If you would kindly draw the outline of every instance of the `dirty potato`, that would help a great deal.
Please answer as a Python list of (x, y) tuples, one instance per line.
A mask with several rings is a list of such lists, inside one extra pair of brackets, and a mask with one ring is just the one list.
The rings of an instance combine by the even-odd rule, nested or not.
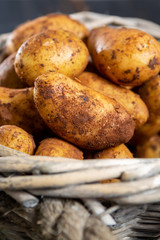
[(127, 142), (132, 137), (134, 130), (134, 123), (127, 111), (118, 103), (114, 100), (103, 95), (85, 86), (84, 86), (61, 73), (48, 73), (40, 76), (35, 80), (34, 96), (35, 104), (42, 118), (52, 131), (56, 134), (77, 146), (86, 149), (98, 150), (117, 145)]
[(26, 86), (20, 79), (16, 73), (14, 67), (15, 53), (13, 53), (13, 54), (6, 58), (0, 65), (0, 86), (2, 87), (13, 88), (17, 89), (18, 88), (22, 88)]
[(135, 156), (139, 158), (160, 158), (160, 136), (156, 135), (153, 136), (142, 143), (136, 146), (136, 149)]
[(34, 152), (35, 147), (35, 143), (33, 137), (25, 131), (22, 129), (14, 125), (4, 125), (0, 127), (0, 144), (16, 150), (19, 151), (24, 152), (24, 153), (32, 155)]
[(49, 31), (38, 34), (33, 36), (26, 41), (19, 49), (16, 55), (15, 64), (15, 69), (18, 76), (26, 83), (30, 86), (34, 86), (34, 80), (40, 75), (47, 72), (60, 72), (70, 77), (78, 76), (85, 68), (88, 62), (88, 57), (89, 55), (88, 50), (84, 43), (77, 37), (73, 34), (69, 32), (61, 30), (55, 31)]
[(152, 113), (151, 112), (148, 120), (144, 125), (137, 129), (136, 130), (132, 139), (131, 138), (130, 144), (136, 146), (137, 144), (141, 144), (142, 143), (148, 139), (152, 136), (153, 136), (159, 132), (160, 130), (160, 116), (158, 116)]
[(120, 145), (106, 149), (103, 150), (98, 152), (94, 155), (94, 159), (108, 159), (106, 158), (113, 159), (120, 159), (133, 158), (133, 156), (129, 149), (123, 144), (120, 144)]
[(160, 77), (159, 75), (155, 77), (146, 82), (141, 86), (137, 90), (140, 96), (143, 100), (147, 106), (149, 111), (149, 117), (147, 122), (142, 126), (136, 130), (133, 138), (131, 142), (133, 144), (139, 144), (143, 142), (147, 139), (156, 134), (160, 131)]
[(81, 39), (85, 39), (89, 34), (89, 32), (83, 24), (78, 21), (74, 20), (68, 16), (63, 14), (49, 14), (45, 16), (42, 16), (33, 20), (26, 22), (18, 26), (11, 34), (7, 42), (6, 46), (8, 55), (12, 53), (17, 51), (19, 48), (27, 39), (35, 34), (48, 30), (52, 30), (63, 29), (71, 32)]
[[(129, 149), (123, 144), (120, 144), (120, 145), (106, 149), (103, 150), (95, 153), (93, 156), (94, 159), (122, 159), (133, 158), (133, 156)], [(102, 183), (109, 183), (120, 182), (120, 179), (108, 179), (100, 181)]]
[(77, 77), (80, 81), (80, 83), (97, 91), (111, 98), (113, 98), (123, 106), (128, 112), (131, 116), (135, 123), (135, 127), (138, 128), (144, 124), (147, 120), (149, 115), (148, 110), (145, 104), (139, 96), (139, 95), (128, 89), (118, 86), (111, 82), (106, 79), (103, 78), (94, 73), (88, 72), (84, 72)]
[(33, 88), (17, 89), (12, 89), (1, 87), (0, 88), (0, 126), (5, 125), (15, 125), (23, 129), (29, 133), (34, 135), (38, 137), (39, 136), (45, 131), (46, 127), (44, 122), (40, 116), (36, 108), (35, 107), (33, 97)]
[(147, 106), (149, 110), (149, 112), (155, 114), (155, 116), (160, 117), (160, 77), (159, 75), (155, 77), (146, 82), (141, 86), (139, 88), (138, 92), (140, 96), (143, 100)]
[(63, 157), (77, 159), (83, 160), (83, 152), (78, 149), (78, 148), (67, 142), (63, 140), (56, 138), (48, 138), (41, 141), (41, 142), (35, 154), (36, 155), (50, 156), (57, 157)]
[[(101, 151), (95, 153), (93, 156), (94, 159), (122, 159), (123, 162), (123, 159), (132, 158), (133, 158), (133, 156), (129, 149), (123, 144), (120, 144), (120, 145), (113, 147), (105, 149)], [(111, 183), (120, 182), (120, 179), (108, 179), (100, 181), (102, 183)]]
[(100, 73), (119, 85), (132, 86), (136, 86), (140, 85), (144, 82), (155, 76), (159, 73), (160, 67), (160, 44), (153, 37), (146, 33), (140, 30), (136, 29), (118, 28), (100, 27), (92, 30), (90, 35), (88, 39), (88, 46), (94, 63), (96, 67)]

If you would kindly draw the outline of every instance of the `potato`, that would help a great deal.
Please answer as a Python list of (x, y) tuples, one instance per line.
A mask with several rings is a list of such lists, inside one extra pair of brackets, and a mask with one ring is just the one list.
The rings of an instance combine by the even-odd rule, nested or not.
[(4, 125), (0, 127), (0, 144), (16, 150), (19, 151), (24, 152), (24, 153), (32, 155), (34, 152), (35, 147), (35, 143), (33, 137), (25, 131), (22, 129), (14, 125)]
[(103, 95), (85, 86), (84, 86), (61, 73), (57, 73), (49, 72), (51, 73), (44, 74), (38, 77), (35, 82), (34, 95), (35, 104), (41, 116), (45, 122), (54, 133), (77, 146), (86, 149), (97, 150), (121, 144), (127, 142), (132, 137), (134, 130), (134, 123), (130, 116), (124, 108), (114, 100)]
[(52, 30), (63, 29), (71, 32), (81, 39), (85, 39), (89, 34), (89, 32), (83, 24), (77, 21), (70, 18), (69, 16), (61, 14), (48, 14), (48, 15), (40, 17), (24, 23), (17, 27), (11, 34), (7, 42), (6, 46), (8, 55), (12, 53), (17, 51), (22, 44), (30, 37), (35, 34), (42, 32), (45, 30)]
[(100, 73), (108, 78), (112, 81), (119, 85), (133, 86), (137, 86), (148, 80), (152, 77), (156, 76), (159, 72), (160, 68), (160, 44), (153, 37), (142, 31), (137, 29), (117, 28), (101, 27), (92, 30), (90, 35), (88, 39), (88, 46), (94, 63), (96, 67)]
[(157, 135), (155, 135), (153, 136), (145, 141), (145, 142), (142, 143), (144, 144), (137, 145), (136, 149), (135, 156), (139, 158), (160, 158), (160, 137)]
[(34, 105), (33, 94), (33, 88), (17, 89), (12, 89), (1, 87), (0, 88), (0, 126), (5, 125), (15, 125), (23, 129), (29, 133), (34, 135), (38, 137), (40, 137), (45, 130), (46, 128), (44, 121), (43, 121)]
[[(120, 159), (133, 158), (133, 156), (129, 149), (123, 144), (120, 144), (120, 145), (106, 149), (103, 150), (95, 153), (93, 156), (94, 159)], [(120, 182), (120, 179), (108, 179), (100, 181), (102, 183), (111, 183)]]
[(94, 73), (88, 72), (83, 72), (82, 74), (78, 76), (78, 78), (82, 84), (95, 90), (111, 98), (113, 98), (123, 106), (128, 112), (131, 116), (135, 123), (135, 127), (138, 128), (144, 124), (147, 120), (149, 115), (148, 110), (145, 104), (141, 99), (138, 94), (137, 94), (130, 90), (116, 85), (108, 80), (101, 77)]
[(83, 152), (78, 149), (78, 148), (67, 142), (66, 141), (55, 138), (46, 138), (48, 139), (44, 139), (40, 144), (35, 154), (36, 155), (48, 156), (59, 157), (63, 157), (77, 159), (83, 160)]
[(120, 159), (133, 158), (133, 156), (129, 149), (123, 144), (119, 145), (115, 147), (113, 147), (106, 149), (103, 150), (98, 152), (94, 155), (94, 159), (108, 159), (106, 158)]
[(136, 130), (133, 137), (130, 142), (131, 145), (136, 145), (142, 143), (146, 140), (152, 136), (153, 136), (159, 132), (160, 130), (160, 116), (158, 116), (154, 114), (150, 113), (149, 119), (148, 120), (144, 125), (137, 129)]
[(2, 87), (13, 88), (17, 89), (18, 88), (23, 88), (27, 86), (20, 80), (20, 79), (16, 73), (14, 67), (15, 53), (13, 53), (13, 54), (6, 58), (0, 65), (0, 86)]
[(45, 32), (35, 35), (27, 40), (19, 49), (16, 55), (15, 64), (15, 68), (16, 72), (21, 79), (30, 86), (33, 86), (35, 79), (40, 75), (47, 72), (60, 72), (68, 76), (73, 77), (79, 75), (85, 68), (88, 62), (88, 57), (89, 55), (88, 50), (83, 42), (73, 34), (66, 31), (60, 30), (55, 31), (49, 31)]
[(138, 92), (143, 100), (146, 104), (149, 110), (149, 112), (154, 114), (158, 117), (160, 117), (160, 77), (159, 75), (155, 77), (146, 82), (141, 86), (139, 88)]
[(137, 129), (131, 143), (134, 144), (139, 144), (143, 142), (147, 139), (156, 134), (160, 131), (160, 76), (157, 76), (153, 78), (146, 82), (141, 86), (137, 90), (143, 100), (147, 106), (149, 111), (149, 118), (147, 122), (141, 127)]
[[(123, 144), (120, 144), (120, 145), (106, 149), (103, 150), (95, 153), (93, 156), (94, 159), (122, 159), (133, 158), (133, 156), (129, 149)], [(120, 179), (108, 179), (100, 181), (102, 183), (111, 183), (120, 182)]]

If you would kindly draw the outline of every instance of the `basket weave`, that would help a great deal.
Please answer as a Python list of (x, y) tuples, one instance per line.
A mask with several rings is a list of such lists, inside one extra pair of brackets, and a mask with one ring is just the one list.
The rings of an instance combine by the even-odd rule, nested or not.
[[(0, 239), (5, 240), (39, 240), (43, 239), (68, 240), (110, 240), (119, 239), (123, 240), (132, 239), (159, 239), (160, 233), (160, 159), (125, 159), (89, 160), (83, 161), (65, 158), (32, 156), (27, 155), (0, 145), (0, 190), (0, 211), (1, 215), (0, 220)], [(151, 34), (158, 39), (160, 39), (160, 26), (151, 22), (140, 19), (122, 18), (114, 16), (109, 16), (87, 12), (83, 12), (70, 15), (74, 18), (84, 22), (89, 29), (98, 26), (106, 24), (112, 25), (127, 26), (141, 29)], [(5, 34), (1, 36), (0, 47), (0, 62), (5, 56), (5, 41), (9, 34)], [(112, 178), (119, 178), (121, 182), (111, 183), (100, 183), (100, 180)]]

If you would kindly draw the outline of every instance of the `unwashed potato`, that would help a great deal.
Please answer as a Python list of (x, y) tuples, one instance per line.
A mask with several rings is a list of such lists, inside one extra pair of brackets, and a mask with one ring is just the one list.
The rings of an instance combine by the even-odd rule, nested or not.
[(78, 76), (78, 78), (82, 84), (95, 90), (111, 98), (113, 98), (123, 106), (128, 112), (131, 116), (135, 123), (135, 127), (138, 128), (144, 124), (147, 120), (149, 115), (148, 110), (145, 104), (139, 96), (139, 95), (128, 89), (118, 86), (111, 82), (106, 79), (103, 78), (94, 73), (88, 72), (84, 72)]
[(105, 149), (96, 153), (94, 156), (95, 159), (108, 159), (106, 158), (113, 159), (120, 159), (133, 158), (133, 156), (129, 149), (123, 144), (119, 145), (115, 147), (113, 147), (106, 149)]
[(77, 21), (72, 19), (68, 16), (63, 14), (48, 14), (48, 15), (40, 17), (24, 23), (18, 26), (11, 34), (7, 42), (6, 47), (8, 55), (12, 53), (17, 51), (19, 48), (27, 39), (35, 34), (48, 30), (52, 30), (63, 29), (71, 32), (81, 39), (85, 39), (89, 34), (89, 32), (83, 24)]
[[(133, 156), (129, 149), (123, 144), (120, 144), (120, 145), (106, 149), (103, 150), (95, 153), (93, 156), (94, 159), (122, 159), (133, 158)], [(111, 183), (120, 182), (120, 179), (108, 179), (100, 181), (102, 183)]]
[(153, 136), (145, 141), (145, 142), (142, 143), (144, 144), (137, 145), (136, 149), (135, 156), (139, 158), (160, 158), (160, 136), (156, 135)]
[(29, 133), (32, 134), (37, 137), (42, 135), (46, 128), (44, 121), (43, 121), (34, 105), (33, 94), (33, 88), (17, 89), (12, 89), (1, 87), (0, 88), (0, 126), (5, 125), (15, 125), (23, 129)]
[(77, 159), (83, 160), (83, 152), (78, 149), (78, 148), (67, 142), (66, 141), (55, 138), (48, 138), (41, 141), (41, 142), (35, 154), (36, 155), (50, 156), (57, 157), (63, 157)]
[(96, 67), (100, 73), (119, 85), (133, 86), (137, 86), (148, 80), (152, 77), (156, 76), (159, 72), (160, 68), (160, 44), (153, 37), (142, 31), (137, 29), (119, 28), (100, 27), (92, 30), (90, 35), (88, 39), (88, 46), (94, 63)]
[(26, 83), (30, 86), (34, 86), (34, 80), (40, 75), (47, 72), (60, 72), (70, 77), (78, 76), (85, 68), (88, 62), (89, 53), (87, 48), (83, 42), (77, 37), (73, 34), (69, 32), (62, 30), (58, 30), (56, 31), (47, 31), (33, 36), (26, 41), (19, 49), (16, 55), (15, 64), (15, 69), (18, 76)]
[(0, 65), (0, 86), (2, 87), (13, 88), (17, 89), (18, 88), (23, 88), (27, 86), (20, 80), (20, 79), (16, 73), (14, 67), (15, 55), (16, 55), (14, 52), (13, 54), (6, 58)]
[(133, 137), (130, 142), (130, 144), (136, 146), (137, 144), (141, 144), (142, 143), (159, 132), (160, 130), (160, 116), (158, 116), (152, 113), (151, 112), (148, 120), (144, 125), (137, 129), (136, 130)]
[(138, 92), (140, 96), (143, 100), (147, 106), (149, 111), (149, 117), (147, 122), (142, 126), (136, 130), (134, 136), (132, 140), (132, 144), (139, 144), (143, 142), (147, 139), (156, 134), (160, 131), (160, 77), (159, 75), (155, 77), (146, 82), (141, 86), (138, 88)]
[(139, 88), (138, 92), (140, 96), (146, 104), (149, 110), (149, 112), (154, 114), (158, 117), (160, 117), (160, 77), (159, 75), (155, 77), (146, 82), (141, 86)]
[[(123, 144), (120, 144), (120, 145), (106, 149), (103, 150), (95, 153), (93, 156), (94, 159), (122, 159), (133, 158), (133, 156), (129, 149)], [(108, 179), (100, 181), (102, 183), (113, 183), (120, 182), (120, 179)]]
[(16, 150), (19, 151), (24, 152), (24, 153), (32, 155), (34, 152), (35, 147), (35, 143), (33, 137), (25, 131), (22, 129), (14, 125), (4, 125), (0, 127), (0, 144)]
[(114, 100), (103, 95), (85, 86), (84, 86), (61, 73), (50, 73), (44, 74), (38, 77), (35, 82), (34, 95), (35, 104), (42, 118), (52, 131), (56, 134), (77, 146), (86, 149), (98, 150), (117, 145), (127, 142), (132, 137), (134, 130), (134, 123), (127, 111), (118, 103)]

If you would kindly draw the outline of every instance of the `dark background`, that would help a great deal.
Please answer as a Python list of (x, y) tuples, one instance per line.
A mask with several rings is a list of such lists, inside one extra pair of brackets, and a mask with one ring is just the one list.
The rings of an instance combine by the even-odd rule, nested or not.
[(160, 24), (160, 0), (0, 0), (0, 33), (8, 32), (12, 30), (19, 24), (27, 20), (32, 19), (41, 15), (53, 12), (61, 12), (67, 14), (85, 10), (114, 15), (124, 16), (129, 17), (138, 17), (153, 21)]

